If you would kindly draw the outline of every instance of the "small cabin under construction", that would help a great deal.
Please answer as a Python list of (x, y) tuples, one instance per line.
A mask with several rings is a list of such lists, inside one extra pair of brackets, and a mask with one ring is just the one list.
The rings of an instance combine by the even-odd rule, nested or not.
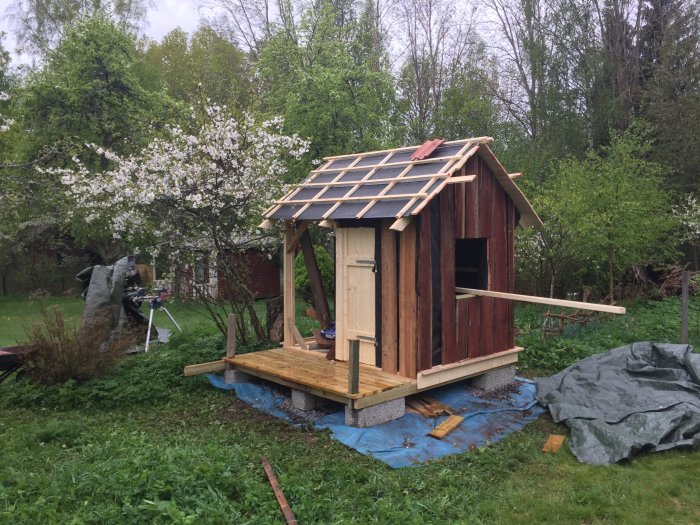
[[(347, 361), (351, 341), (359, 340), (361, 363), (414, 380), (436, 367), (510, 351), (515, 361), (513, 302), (458, 293), (457, 287), (512, 292), (514, 285), (514, 227), (539, 225), (539, 219), (530, 204), (488, 147), (486, 137), (444, 143), (438, 139), (416, 147), (327, 158), (320, 168), (265, 213), (266, 220), (286, 221), (286, 244), (289, 249), (310, 221), (320, 221), (334, 228), (336, 252), (336, 360)], [(293, 281), (285, 277), (285, 346), (297, 346), (294, 336)], [(294, 257), (286, 248), (285, 274), (293, 276)]]
[[(284, 340), (281, 348), (241, 355), (228, 354), (226, 367), (291, 387), (295, 391), (346, 403), (348, 415), (444, 384), (514, 365), (521, 348), (515, 347), (513, 297), (493, 297), (501, 293), (513, 296), (515, 268), (514, 230), (516, 226), (531, 227), (542, 223), (515, 182), (518, 173), (508, 173), (489, 149), (490, 138), (484, 137), (445, 142), (438, 139), (417, 146), (331, 157), (266, 211), (262, 228), (283, 221), (285, 230), (283, 258)], [(334, 347), (327, 359), (314, 338), (303, 339), (296, 328), (294, 276), (296, 250), (301, 248), (309, 274), (316, 309), (324, 327), (335, 321)], [(308, 227), (314, 221), (334, 231), (336, 280), (335, 315), (331, 315), (316, 264)]]

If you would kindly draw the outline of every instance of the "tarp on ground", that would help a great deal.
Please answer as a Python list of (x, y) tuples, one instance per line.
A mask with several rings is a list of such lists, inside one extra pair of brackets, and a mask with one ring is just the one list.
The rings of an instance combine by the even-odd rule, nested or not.
[(579, 461), (590, 464), (612, 464), (643, 452), (668, 450), (677, 447), (698, 447), (700, 443), (700, 356), (688, 345), (639, 342), (584, 359), (553, 376), (536, 380), (538, 402), (548, 407), (554, 420), (565, 423), (571, 429), (570, 448)]
[[(536, 403), (534, 382), (518, 378), (516, 382), (518, 389), (508, 395), (506, 399), (488, 400), (470, 395), (462, 382), (432, 390), (426, 394), (451, 407), (459, 415), (465, 418), (463, 423), (441, 440), (426, 435), (447, 417), (427, 418), (415, 413), (409, 412), (399, 419), (369, 428), (357, 428), (345, 425), (343, 407), (316, 421), (313, 426), (318, 429), (329, 429), (333, 438), (365, 455), (371, 456), (394, 468), (418, 465), (437, 458), (474, 449), (489, 443), (496, 442), (538, 418), (545, 411)], [(284, 398), (262, 384), (253, 382), (249, 383), (225, 384), (222, 377), (208, 374), (209, 381), (219, 389), (235, 390), (237, 397), (257, 409), (291, 423), (295, 422), (284, 410)]]

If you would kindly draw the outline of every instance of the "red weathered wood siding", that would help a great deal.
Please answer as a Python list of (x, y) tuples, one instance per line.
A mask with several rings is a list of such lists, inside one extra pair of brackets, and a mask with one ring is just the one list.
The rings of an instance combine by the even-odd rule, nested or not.
[[(440, 309), (439, 335), (441, 364), (449, 364), (463, 359), (488, 355), (514, 347), (514, 309), (511, 301), (482, 297), (456, 300), (455, 281), (455, 247), (457, 239), (486, 239), (488, 275), (488, 289), (509, 292), (514, 290), (514, 244), (515, 210), (512, 202), (495, 178), (487, 164), (476, 155), (470, 159), (458, 175), (478, 175), (473, 182), (445, 186), (437, 198), (440, 244), (439, 255), (433, 252), (430, 241), (436, 234), (435, 214), (431, 219), (430, 205), (425, 208), (400, 235), (393, 235), (388, 228), (391, 221), (381, 222), (382, 238), (391, 235), (391, 245), (381, 248), (398, 254), (398, 264), (392, 267), (382, 266), (383, 279), (392, 279), (398, 283), (398, 326), (394, 326), (396, 319), (392, 317), (390, 327), (382, 327), (382, 339), (389, 338), (389, 329), (398, 331), (398, 371), (393, 357), (385, 368), (415, 378), (415, 372), (432, 368), (434, 347), (433, 307)], [(435, 269), (439, 268), (439, 280), (433, 281)]]
[(441, 250), (442, 287), (442, 363), (446, 364), (470, 357), (485, 356), (515, 347), (514, 323), (515, 319), (513, 302), (488, 297), (454, 300), (454, 286), (455, 264), (455, 239), (487, 239), (488, 289), (503, 292), (513, 292), (515, 283), (515, 252), (514, 248), (515, 210), (513, 203), (496, 179), (487, 164), (479, 156), (473, 156), (466, 164), (461, 175), (476, 175), (476, 181), (450, 186), (440, 194)]

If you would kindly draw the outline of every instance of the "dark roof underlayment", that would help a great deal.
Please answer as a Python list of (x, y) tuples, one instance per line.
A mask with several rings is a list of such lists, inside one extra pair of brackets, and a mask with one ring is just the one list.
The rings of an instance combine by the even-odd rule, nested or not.
[(426, 144), (410, 147), (325, 158), (323, 166), (312, 171), (305, 181), (297, 185), (263, 214), (266, 219), (277, 220), (299, 220), (403, 218), (418, 214), (445, 186), (451, 177), (456, 175), (470, 157), (478, 153), (487, 163), (497, 179), (514, 202), (520, 214), (520, 224), (525, 227), (541, 225), (541, 221), (525, 197), (486, 145), (493, 140), (485, 136), (442, 143), (421, 160), (411, 160), (421, 149), (426, 152)]

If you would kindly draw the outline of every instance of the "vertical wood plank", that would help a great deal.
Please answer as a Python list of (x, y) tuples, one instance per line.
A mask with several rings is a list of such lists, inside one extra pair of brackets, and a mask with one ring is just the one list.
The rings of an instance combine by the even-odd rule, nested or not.
[[(454, 207), (455, 199), (454, 195), (455, 191), (454, 186), (448, 186), (439, 197), (440, 207), (441, 248), (440, 255), (441, 277), (442, 347), (442, 363), (447, 364), (457, 361), (462, 358), (458, 349), (454, 327), (456, 321), (455, 262), (455, 218)], [(465, 317), (463, 324), (468, 323)]]
[[(506, 193), (494, 178), (490, 170), (488, 170), (488, 176), (493, 180), (492, 195), (493, 210), (492, 217), (493, 230), (492, 234), (494, 279), (493, 284), (493, 290), (506, 292), (508, 287), (508, 262), (506, 254), (507, 243), (506, 228)], [(494, 352), (503, 351), (509, 349), (508, 342), (508, 308), (511, 301), (503, 300), (495, 300), (494, 305)]]
[(295, 343), (292, 327), (295, 322), (295, 255), (294, 251), (291, 247), (293, 241), (294, 227), (292, 221), (286, 221), (285, 226), (285, 234), (283, 254), (283, 298), (284, 320), (284, 346), (293, 346)]
[(381, 265), (380, 269), (381, 289), (381, 363), (383, 372), (398, 373), (398, 276), (397, 253), (397, 235), (395, 231), (388, 229), (392, 222), (391, 220), (383, 220), (381, 226), (381, 250), (380, 255)]
[(461, 184), (449, 185), (448, 187), (454, 187), (454, 198), (453, 205), (454, 213), (455, 235), (456, 238), (466, 238), (465, 211), (465, 201), (466, 183), (459, 183)]
[[(514, 293), (515, 289), (515, 249), (514, 245), (515, 215), (514, 205), (511, 199), (507, 197), (506, 202), (506, 231), (508, 275), (507, 292)], [(513, 301), (508, 301), (508, 348), (513, 348), (515, 344), (514, 315), (515, 306)]]
[(455, 355), (454, 361), (465, 359), (469, 356), (469, 336), (470, 314), (470, 305), (476, 301), (471, 299), (470, 299), (456, 301)]
[(494, 304), (496, 299), (489, 297), (479, 297), (480, 307), (480, 342), (478, 350), (478, 356), (483, 356), (493, 354), (495, 341), (494, 332)]
[(468, 314), (468, 327), (467, 342), (468, 358), (477, 357), (481, 354), (481, 301), (483, 297), (472, 299), (468, 299), (469, 303)]
[(399, 375), (415, 379), (417, 362), (416, 355), (417, 343), (416, 323), (417, 325), (416, 307), (417, 295), (416, 291), (417, 241), (417, 230), (416, 221), (412, 220), (406, 228), (400, 233), (399, 245)]
[(432, 275), (431, 242), (431, 220), (430, 209), (428, 205), (421, 213), (419, 219), (418, 264), (418, 292), (416, 310), (417, 308), (417, 322), (416, 326), (418, 342), (417, 351), (418, 371), (426, 370), (432, 368)]
[(347, 361), (347, 350), (344, 342), (346, 337), (345, 332), (347, 314), (345, 305), (346, 299), (345, 297), (347, 284), (345, 268), (346, 252), (346, 246), (347, 228), (334, 228), (335, 234), (335, 248), (336, 254), (335, 261), (336, 291), (335, 305), (336, 319), (336, 331), (335, 360)]
[(479, 157), (478, 162), (478, 179), (480, 182), (478, 195), (479, 209), (479, 226), (477, 236), (489, 238), (493, 237), (493, 190), (494, 180), (493, 176), (483, 160)]
[(468, 160), (465, 166), (465, 173), (472, 175), (476, 175), (476, 179), (470, 183), (464, 183), (465, 189), (465, 238), (476, 238), (481, 237), (480, 222), (480, 188), (482, 184), (481, 178), (478, 169), (479, 159), (476, 154)]

